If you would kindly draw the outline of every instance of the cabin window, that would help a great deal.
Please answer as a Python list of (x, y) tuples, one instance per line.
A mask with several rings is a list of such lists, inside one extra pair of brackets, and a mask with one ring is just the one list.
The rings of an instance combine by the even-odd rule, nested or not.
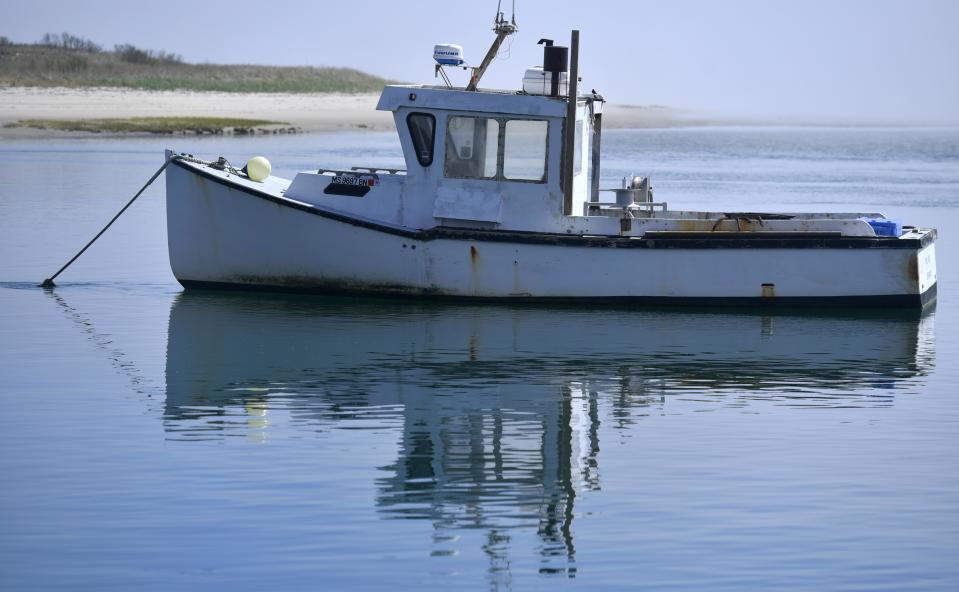
[(503, 172), (504, 178), (511, 180), (535, 181), (540, 182), (545, 181), (546, 165), (548, 123), (543, 120), (508, 120), (505, 125)]
[(432, 164), (434, 151), (435, 127), (435, 118), (433, 115), (424, 113), (412, 113), (407, 116), (407, 121), (417, 159), (420, 165), (424, 167), (428, 167)]
[(450, 116), (447, 126), (444, 173), (449, 178), (479, 178), (543, 183), (546, 179), (548, 124), (547, 120), (535, 120), (475, 117), (471, 116)]
[(495, 178), (497, 171), (498, 140), (500, 124), (497, 120), (489, 118), (453, 116), (448, 119), (445, 158), (445, 173), (446, 177), (465, 178)]

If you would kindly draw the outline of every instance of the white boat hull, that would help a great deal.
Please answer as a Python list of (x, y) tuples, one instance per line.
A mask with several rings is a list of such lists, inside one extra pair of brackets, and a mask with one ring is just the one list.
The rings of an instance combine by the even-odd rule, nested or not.
[(857, 300), (919, 307), (935, 298), (935, 231), (914, 240), (803, 236), (747, 238), (602, 237), (442, 228), (419, 230), (390, 226), (327, 210), (255, 188), (251, 182), (175, 160), (167, 171), (167, 211), (170, 261), (174, 275), (183, 285), (377, 293), (478, 298), (631, 299), (672, 302), (716, 301), (782, 303), (837, 303)]

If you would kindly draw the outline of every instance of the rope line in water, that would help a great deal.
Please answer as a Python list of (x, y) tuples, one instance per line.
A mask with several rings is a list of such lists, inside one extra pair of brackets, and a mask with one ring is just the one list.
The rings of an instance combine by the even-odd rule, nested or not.
[(54, 274), (50, 277), (43, 280), (39, 287), (46, 288), (52, 288), (56, 286), (54, 280), (86, 251), (140, 196), (159, 176), (176, 156), (166, 160), (163, 164), (150, 178), (146, 183), (126, 204), (86, 245)]

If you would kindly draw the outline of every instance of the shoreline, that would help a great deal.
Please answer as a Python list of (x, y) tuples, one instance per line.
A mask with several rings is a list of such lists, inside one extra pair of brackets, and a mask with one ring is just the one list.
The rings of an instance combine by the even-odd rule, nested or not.
[[(150, 136), (154, 133), (80, 132), (5, 126), (18, 121), (44, 119), (73, 120), (150, 117), (210, 117), (262, 119), (286, 122), (303, 134), (342, 131), (389, 131), (394, 129), (392, 113), (375, 110), (380, 93), (347, 94), (339, 93), (239, 93), (184, 91), (149, 91), (114, 88), (0, 87), (0, 138), (13, 139)], [(754, 120), (703, 116), (670, 107), (611, 104), (607, 103), (604, 110), (604, 129), (653, 129), (712, 126), (765, 126), (910, 127), (905, 125), (823, 122), (805, 122), (798, 120)], [(919, 127), (935, 127), (930, 125), (912, 124)]]
[[(376, 111), (379, 93), (348, 94), (336, 93), (236, 93), (181, 91), (149, 91), (109, 88), (24, 87), (0, 87), (0, 138), (95, 137), (145, 135), (149, 134), (78, 132), (20, 127), (3, 127), (18, 121), (50, 119), (71, 120), (146, 117), (221, 117), (276, 120), (285, 122), (305, 133), (344, 131), (389, 131), (394, 129), (392, 113)], [(678, 110), (659, 106), (607, 105), (605, 124), (606, 128), (655, 128), (710, 124), (702, 120), (685, 119)]]
[(2, 127), (17, 121), (36, 119), (61, 119), (66, 120), (145, 117), (218, 117), (282, 121), (307, 133), (364, 129), (385, 131), (393, 128), (392, 113), (375, 111), (379, 94), (304, 93), (235, 93), (180, 91), (147, 91), (111, 88), (75, 88), (0, 87), (0, 137), (42, 138), (47, 137), (104, 137), (112, 135), (126, 136), (133, 135), (84, 132), (67, 132), (45, 129)]

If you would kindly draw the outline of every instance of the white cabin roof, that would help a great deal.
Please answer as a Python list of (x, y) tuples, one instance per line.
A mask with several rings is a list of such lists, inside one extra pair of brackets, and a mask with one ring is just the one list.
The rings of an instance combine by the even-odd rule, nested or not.
[(390, 111), (394, 112), (403, 107), (413, 108), (479, 112), (548, 117), (564, 117), (566, 113), (566, 98), (531, 95), (514, 91), (502, 91), (481, 89), (476, 91), (419, 85), (391, 85), (385, 87), (377, 105), (377, 110)]

